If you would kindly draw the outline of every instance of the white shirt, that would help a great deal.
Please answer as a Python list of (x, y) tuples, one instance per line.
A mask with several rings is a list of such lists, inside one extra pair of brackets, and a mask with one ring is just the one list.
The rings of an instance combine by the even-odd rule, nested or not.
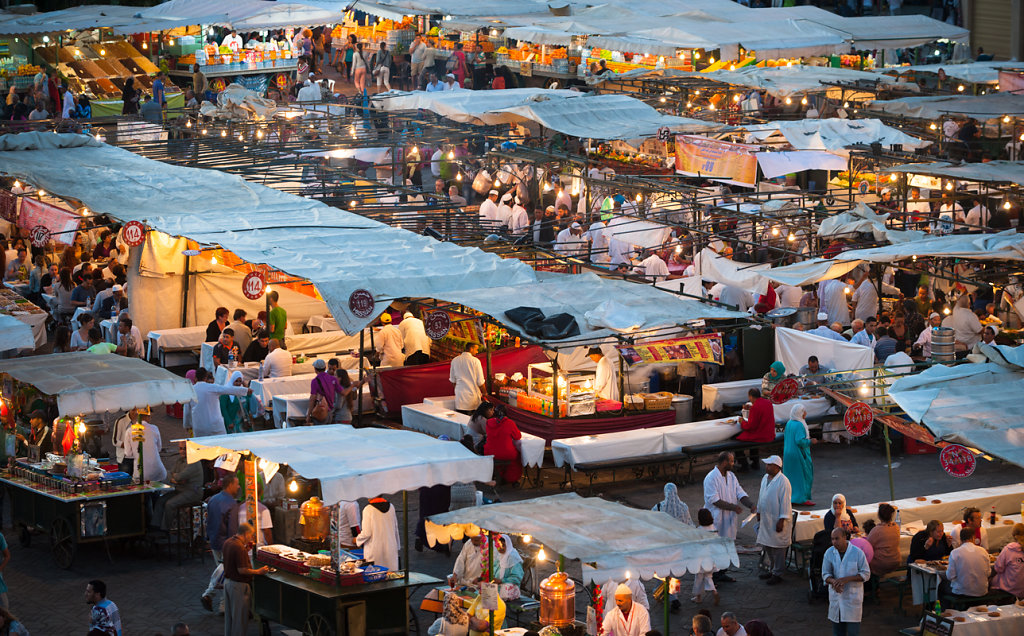
[(611, 235), (608, 239), (608, 262), (613, 265), (629, 262), (633, 251), (631, 244)]
[(290, 353), (286, 349), (279, 348), (268, 353), (264, 360), (264, 377), (268, 378), (287, 377), (292, 375), (292, 358)]
[(479, 216), (481, 224), (489, 228), (494, 226), (498, 217), (497, 212), (498, 208), (497, 204), (488, 197), (481, 204), (479, 208)]
[(311, 82), (309, 85), (305, 85), (299, 89), (296, 99), (297, 102), (322, 102), (322, 95), (320, 87), (317, 83)]
[(922, 355), (927, 358), (931, 356), (931, 336), (933, 329), (929, 324), (921, 333), (914, 344), (922, 346)]
[(237, 35), (233, 36), (228, 33), (223, 40), (221, 46), (225, 46), (231, 49), (236, 52), (242, 49), (243, 45), (243, 42), (241, 37)]
[(243, 386), (221, 385), (203, 381), (197, 383), (193, 386), (197, 397), (192, 403), (192, 413), (193, 433), (197, 437), (226, 434), (226, 430), (220, 407), (219, 396), (224, 394), (245, 397), (248, 393), (248, 388)]
[(820, 283), (818, 291), (819, 303), (819, 310), (828, 314), (830, 323), (837, 322), (841, 325), (846, 326), (850, 324), (851, 320), (845, 292), (846, 285), (842, 281), (836, 280), (828, 280)]
[(372, 503), (363, 508), (363, 525), (360, 533), (356, 539), (356, 544), (364, 548), (364, 559), (377, 565), (385, 567), (390, 571), (398, 571), (398, 551), (400, 543), (397, 519), (394, 506), (389, 506), (387, 512), (381, 512)]
[[(259, 518), (258, 523), (257, 542), (257, 546), (260, 547), (267, 545), (263, 530), (273, 528), (272, 517), (268, 508), (261, 502), (257, 502), (257, 506)], [(248, 507), (244, 500), (238, 507), (238, 524), (248, 522)]]
[[(791, 501), (792, 491), (791, 485), (788, 478), (780, 471), (773, 479), (767, 473), (763, 476), (758, 497), (757, 508), (760, 516), (757, 534), (757, 544), (764, 546), (778, 548), (785, 548), (791, 544), (792, 526), (792, 505)], [(786, 521), (782, 532), (776, 532), (776, 524), (779, 519)]]
[[(987, 207), (980, 204), (971, 208), (966, 215), (965, 219), (965, 223), (972, 226), (988, 226), (991, 214)], [(973, 230), (974, 228), (969, 228)]]
[(953, 593), (972, 597), (982, 596), (988, 593), (989, 587), (990, 562), (987, 550), (972, 543), (959, 546), (950, 553), (946, 577), (950, 582)]
[(850, 341), (852, 343), (869, 347), (873, 349), (877, 341), (876, 337), (872, 334), (869, 334), (866, 328), (853, 335)]
[[(129, 334), (132, 340), (132, 347), (128, 351), (130, 357), (143, 357), (144, 353), (144, 349), (143, 342), (139, 328), (133, 324), (130, 330)], [(124, 342), (125, 335), (120, 333), (120, 331), (116, 331), (115, 344), (119, 346)]]
[(419, 351), (429, 355), (432, 342), (430, 338), (426, 335), (423, 320), (413, 317), (405, 317), (398, 326), (403, 338), (405, 354), (407, 356)]
[(846, 339), (840, 334), (834, 331), (829, 327), (825, 325), (820, 325), (814, 329), (808, 332), (808, 333), (837, 341), (846, 342)]
[(737, 311), (744, 312), (748, 311), (754, 304), (751, 293), (740, 287), (729, 285), (725, 285), (719, 297), (719, 302), (737, 307)]
[(392, 324), (387, 324), (375, 335), (376, 341), (376, 350), (381, 353), (381, 365), (387, 367), (399, 367), (403, 365), (405, 357), (402, 352), (404, 341), (402, 334), (397, 327)]
[[(432, 174), (436, 177), (440, 176), (441, 162), (444, 156), (444, 152), (440, 149), (438, 149), (432, 154), (430, 162), (430, 166)], [(428, 89), (429, 91), (429, 84)]]
[(846, 551), (841, 557), (835, 546), (828, 548), (823, 559), (822, 572), (822, 580), (858, 575), (863, 580), (850, 582), (844, 585), (842, 593), (837, 593), (832, 586), (828, 586), (829, 601), (828, 620), (834, 623), (847, 622), (861, 622), (864, 593), (863, 581), (869, 581), (871, 574), (864, 551), (852, 544), (848, 544)]
[(515, 205), (512, 209), (512, 215), (509, 223), (510, 232), (516, 236), (523, 236), (530, 224), (529, 216), (525, 209), (519, 205)]
[(75, 108), (73, 95), (69, 89), (63, 95), (62, 117), (67, 118), (73, 113)]
[(616, 607), (614, 600), (614, 593), (620, 583), (624, 583), (632, 592), (632, 597), (635, 603), (638, 603), (649, 611), (650, 607), (645, 588), (639, 578), (632, 577), (622, 582), (609, 580), (602, 586), (601, 590), (603, 598), (613, 600), (610, 604), (606, 603), (604, 609), (602, 619), (608, 615), (612, 609)]
[(622, 611), (615, 605), (614, 597), (610, 599), (613, 609), (604, 617), (603, 626), (603, 633), (609, 636), (642, 636), (651, 630), (650, 619), (647, 609), (637, 603), (633, 603), (629, 611), (628, 619), (622, 615)]
[(425, 90), (427, 92), (440, 92), (445, 90), (443, 82), (438, 81), (433, 83), (427, 82)]
[(484, 384), (485, 378), (480, 360), (467, 351), (462, 353), (451, 361), (449, 381), (455, 385), (456, 409), (463, 410), (473, 410), (480, 404), (481, 396), (479, 387)]
[(737, 504), (747, 494), (740, 485), (734, 473), (729, 470), (724, 476), (717, 466), (712, 468), (703, 481), (704, 497), (704, 507), (712, 512), (715, 523), (715, 527), (720, 536), (735, 539), (741, 521), (738, 513), (716, 507), (714, 503), (720, 501), (727, 503)]
[[(989, 545), (987, 531), (983, 523), (980, 529), (980, 547), (988, 551)], [(958, 547), (960, 544), (959, 527), (951, 535), (951, 541), (954, 548)]]
[(571, 228), (565, 228), (558, 233), (555, 244), (555, 251), (565, 256), (577, 256), (583, 254), (586, 250), (586, 241), (582, 235), (577, 236), (572, 234)]
[[(738, 631), (733, 636), (748, 636), (748, 634), (745, 630), (744, 625), (739, 625)], [(728, 636), (724, 630), (721, 626), (716, 632), (716, 636)]]
[(587, 233), (591, 243), (591, 259), (593, 262), (608, 263), (610, 260), (609, 247), (609, 234), (606, 225), (603, 221), (593, 222)]
[(481, 577), (483, 568), (482, 561), (482, 553), (481, 548), (473, 544), (472, 541), (467, 541), (463, 546), (457, 558), (453, 569), (453, 573), (458, 581), (467, 583), (475, 581)]
[(657, 253), (653, 253), (641, 262), (640, 267), (647, 278), (652, 278), (656, 281), (662, 281), (666, 280), (670, 273), (667, 266)]
[(596, 396), (615, 401), (618, 401), (618, 385), (615, 372), (610, 360), (606, 357), (602, 357), (596, 364), (595, 391)]
[(495, 213), (493, 227), (496, 228), (507, 227), (512, 216), (513, 212), (513, 208), (505, 201), (500, 201), (496, 208)]
[(869, 317), (878, 315), (878, 295), (875, 287), (870, 279), (864, 278), (854, 291), (852, 299), (855, 304), (855, 309), (854, 318), (865, 320)]
[(798, 307), (804, 291), (800, 287), (785, 285), (779, 285), (776, 290), (779, 301), (781, 307)]
[(351, 528), (359, 528), (361, 524), (360, 517), (360, 511), (356, 502), (342, 500), (340, 506), (339, 543), (343, 546), (354, 547), (356, 544), (356, 536), (352, 533)]
[(451, 84), (444, 81), (442, 91), (454, 91), (462, 89), (459, 84), (457, 79), (453, 80)]

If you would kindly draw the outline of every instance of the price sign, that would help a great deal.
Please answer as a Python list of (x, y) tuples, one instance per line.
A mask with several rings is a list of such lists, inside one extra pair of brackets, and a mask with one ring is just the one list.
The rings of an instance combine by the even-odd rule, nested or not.
[(777, 384), (772, 390), (770, 400), (775, 404), (781, 404), (795, 397), (799, 389), (799, 386), (795, 378), (785, 378)]
[(429, 313), (425, 316), (424, 325), (426, 334), (433, 340), (439, 340), (444, 337), (449, 333), (451, 326), (451, 319), (447, 312), (442, 310), (437, 310)]
[(259, 271), (254, 271), (247, 274), (244, 278), (242, 284), (243, 295), (250, 300), (256, 300), (262, 296), (266, 287), (266, 279), (263, 273)]
[(867, 193), (869, 189), (870, 185), (866, 180), (861, 180), (858, 185), (858, 190), (862, 195)]
[(49, 229), (42, 225), (36, 225), (31, 229), (30, 234), (31, 244), (35, 247), (44, 247), (50, 240), (50, 233)]
[(533, 76), (533, 62), (521, 61), (520, 64), (520, 75), (524, 77), (529, 77)]
[(849, 406), (844, 416), (844, 424), (848, 432), (855, 437), (861, 437), (869, 432), (874, 418), (873, 412), (870, 406), (862, 402), (857, 402)]
[(662, 142), (667, 142), (671, 139), (672, 133), (668, 127), (660, 127), (657, 132), (657, 139)]
[(130, 221), (123, 227), (121, 235), (122, 240), (128, 245), (134, 247), (142, 244), (145, 239), (145, 229), (141, 223), (137, 221)]
[(946, 473), (954, 477), (963, 478), (970, 476), (975, 470), (977, 463), (974, 453), (964, 446), (957, 444), (952, 444), (944, 447), (940, 453), (939, 458), (941, 464)]
[(373, 296), (370, 292), (364, 289), (357, 289), (350, 294), (349, 301), (349, 309), (354, 315), (360, 318), (367, 318), (373, 313), (375, 304)]

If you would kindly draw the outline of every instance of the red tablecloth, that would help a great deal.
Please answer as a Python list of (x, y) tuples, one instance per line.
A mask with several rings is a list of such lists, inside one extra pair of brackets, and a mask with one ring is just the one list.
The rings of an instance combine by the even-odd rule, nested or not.
[(554, 419), (539, 414), (508, 406), (509, 415), (518, 426), (520, 430), (542, 438), (549, 442), (557, 439), (671, 425), (675, 423), (675, 410), (639, 413), (635, 415), (606, 417), (583, 417)]

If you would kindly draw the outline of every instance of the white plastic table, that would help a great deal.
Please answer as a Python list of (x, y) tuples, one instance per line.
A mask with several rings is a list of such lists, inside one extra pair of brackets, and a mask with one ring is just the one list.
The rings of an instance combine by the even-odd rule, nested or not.
[(553, 459), (556, 466), (560, 467), (567, 464), (575, 470), (575, 466), (580, 463), (588, 463), (659, 454), (665, 451), (663, 431), (659, 427), (568, 438), (552, 441), (551, 446)]
[(166, 359), (168, 355), (181, 352), (198, 350), (205, 340), (206, 326), (194, 326), (192, 327), (164, 329), (150, 331), (147, 335), (149, 346), (147, 353), (147, 359), (152, 361), (155, 357), (161, 366), (166, 366)]
[[(435, 437), (445, 435), (456, 441), (469, 434), (469, 416), (434, 404), (424, 404), (402, 405), (402, 423), (405, 428), (425, 433)], [(544, 460), (545, 440), (522, 431), (520, 443), (522, 466), (541, 466)]]
[(306, 326), (308, 330), (316, 329), (321, 332), (336, 331), (340, 330), (338, 323), (332, 316), (310, 316), (307, 322)]
[(748, 401), (748, 391), (752, 388), (761, 389), (761, 378), (744, 380), (720, 383), (706, 384), (702, 385), (702, 400), (703, 408), (708, 411), (720, 411), (726, 406), (739, 406)]
[(665, 452), (677, 451), (682, 448), (710, 444), (727, 440), (739, 433), (741, 429), (739, 417), (735, 416), (726, 418), (685, 423), (662, 427), (655, 429), (661, 431), (663, 435)]
[(441, 407), (450, 410), (455, 410), (455, 396), (430, 397), (424, 398), (424, 404), (429, 404)]

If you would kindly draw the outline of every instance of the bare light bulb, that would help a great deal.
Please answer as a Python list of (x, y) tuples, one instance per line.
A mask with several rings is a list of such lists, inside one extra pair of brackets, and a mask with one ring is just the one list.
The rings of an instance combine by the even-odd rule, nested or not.
[(543, 547), (541, 547), (537, 554), (537, 557), (536, 557), (538, 561), (544, 561), (548, 558), (547, 557), (546, 553)]
[(299, 488), (297, 483), (294, 479), (292, 480), (291, 480), (288, 486), (289, 491), (293, 493), (297, 492)]
[(786, 97), (785, 102), (785, 104), (789, 105), (792, 104), (792, 101), (790, 97)]
[(524, 535), (523, 535), (522, 539), (524, 543), (529, 544), (532, 540), (532, 536), (528, 534)]

